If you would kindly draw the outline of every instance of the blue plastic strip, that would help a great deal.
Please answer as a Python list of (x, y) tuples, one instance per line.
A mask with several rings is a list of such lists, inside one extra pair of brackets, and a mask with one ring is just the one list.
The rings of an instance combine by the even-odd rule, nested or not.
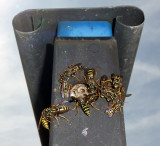
[(58, 23), (58, 27), (57, 36), (60, 37), (112, 37), (112, 29), (111, 24), (106, 21), (62, 21)]

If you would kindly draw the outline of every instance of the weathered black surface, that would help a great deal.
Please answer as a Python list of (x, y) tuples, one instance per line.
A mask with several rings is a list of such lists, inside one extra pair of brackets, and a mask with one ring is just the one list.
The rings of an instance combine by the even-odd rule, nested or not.
[[(91, 107), (90, 106), (91, 115), (92, 116), (88, 117), (83, 113), (81, 109), (79, 114), (75, 117), (76, 111), (70, 111), (63, 115), (70, 119), (72, 123), (69, 125), (63, 118), (59, 118), (60, 123), (60, 127), (58, 127), (56, 121), (55, 122), (50, 131), (50, 146), (64, 146), (62, 145), (69, 146), (86, 146), (90, 145), (95, 146), (126, 146), (125, 136), (124, 123), (124, 119), (122, 114), (117, 114), (112, 118), (108, 118), (104, 111), (108, 105), (105, 99), (100, 99), (95, 105), (102, 110), (98, 111)], [(105, 74), (110, 78), (111, 73), (119, 74), (118, 52), (117, 45), (116, 41), (114, 39), (104, 40), (94, 39), (96, 40), (59, 40), (61, 39), (55, 41), (54, 57), (53, 74), (53, 89), (59, 86), (58, 81), (59, 77), (56, 73), (62, 73), (66, 67), (74, 62), (77, 63), (81, 63), (86, 67), (90, 68), (91, 67), (97, 69), (97, 74), (96, 79), (100, 78), (101, 76)], [(53, 91), (52, 103), (57, 103), (62, 100), (63, 100), (58, 90), (55, 94)], [(73, 84), (77, 83), (77, 79), (72, 78), (68, 81)], [(88, 128), (87, 132), (87, 136), (83, 136), (82, 131), (86, 128)], [(75, 106), (75, 102), (70, 104), (66, 104), (71, 107)], [(85, 80), (81, 77), (82, 81)], [(83, 74), (83, 70), (81, 73)]]
[[(52, 71), (52, 54), (54, 47), (54, 41), (56, 34), (57, 22), (60, 21), (72, 21), (70, 20), (77, 21), (75, 20), (81, 21), (104, 20), (108, 21), (112, 24), (114, 35), (117, 41), (119, 56), (120, 72), (124, 77), (125, 88), (128, 86), (129, 81), (135, 57), (138, 44), (143, 26), (144, 18), (143, 12), (139, 8), (126, 6), (125, 7), (103, 8), (89, 8), (67, 9), (51, 9), (31, 10), (27, 10), (20, 13), (14, 17), (13, 21), (13, 25), (18, 46), (23, 67), (31, 100), (37, 124), (38, 124), (41, 113), (42, 110), (47, 107), (51, 105), (51, 93)], [(40, 132), (40, 136), (41, 140), (43, 146), (47, 146), (49, 140), (48, 133), (45, 129), (41, 128)], [(39, 23), (43, 18), (44, 22), (41, 26)], [(60, 62), (58, 66), (61, 66)]]
[[(119, 57), (120, 73), (124, 78), (124, 79), (123, 83), (126, 89), (127, 90), (129, 83), (130, 78), (136, 55), (141, 34), (143, 25), (143, 23), (138, 25), (134, 24), (136, 21), (134, 17), (130, 21), (130, 19), (128, 20), (122, 17), (117, 17), (117, 20), (115, 24), (114, 36), (117, 41), (118, 47)], [(129, 24), (135, 25), (136, 26), (129, 26)], [(142, 20), (140, 18), (136, 20), (138, 21)]]

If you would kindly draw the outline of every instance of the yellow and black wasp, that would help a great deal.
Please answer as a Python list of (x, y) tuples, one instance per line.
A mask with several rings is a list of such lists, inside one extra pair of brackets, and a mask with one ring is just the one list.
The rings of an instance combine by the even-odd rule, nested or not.
[(57, 89), (61, 89), (61, 94), (63, 98), (69, 98), (70, 92), (70, 88), (71, 90), (72, 86), (73, 85), (69, 84), (69, 78), (71, 77), (75, 77), (79, 82), (80, 80), (74, 75), (76, 74), (83, 69), (85, 68), (80, 64), (82, 63), (80, 63), (73, 65), (73, 64), (67, 67), (69, 68), (65, 70), (64, 71), (62, 74), (58, 74), (60, 75), (60, 79), (58, 80), (61, 85), (57, 88), (52, 90), (54, 91), (55, 93)]
[[(62, 74), (60, 74), (60, 78), (61, 77), (65, 76), (67, 78), (73, 77), (77, 79), (79, 82), (80, 80), (74, 75), (76, 74), (80, 72), (80, 71), (84, 69), (84, 67), (80, 64), (82, 63), (75, 64), (74, 66), (74, 63), (70, 65), (69, 64), (68, 69), (64, 70)], [(61, 78), (60, 79), (61, 81)]]
[(92, 104), (94, 103), (98, 100), (99, 96), (94, 93), (92, 94), (87, 95), (85, 102), (87, 105), (90, 105), (97, 110), (101, 110), (99, 109)]
[[(84, 70), (84, 67), (80, 64), (82, 63), (79, 63), (74, 65), (72, 64), (68, 66), (69, 70), (69, 71), (68, 75), (73, 77), (77, 78), (75, 75), (76, 74), (80, 72), (82, 70)], [(78, 80), (79, 80), (80, 79), (78, 79)]]
[(125, 88), (122, 86), (121, 86), (114, 92), (116, 93), (114, 93), (117, 99), (123, 99), (123, 98), (131, 96), (131, 94), (125, 94)]
[(71, 97), (73, 99), (69, 102), (76, 102), (76, 106), (71, 110), (77, 109), (77, 111), (76, 116), (79, 112), (79, 106), (80, 106), (83, 112), (88, 116), (90, 116), (90, 113), (89, 104), (85, 102), (85, 98), (81, 98)]
[(92, 104), (97, 101), (98, 96), (92, 95), (93, 96), (89, 95), (85, 95), (87, 96), (83, 98), (82, 97), (76, 98), (78, 97), (72, 97), (74, 96), (70, 97), (73, 99), (69, 101), (72, 102), (76, 102), (76, 103), (75, 107), (71, 110), (77, 109), (77, 111), (76, 116), (79, 112), (79, 106), (80, 106), (83, 112), (88, 116), (90, 116), (90, 108), (89, 107), (90, 105), (97, 110), (101, 110), (99, 109)]
[(111, 92), (113, 99), (122, 99), (122, 98), (131, 96), (131, 94), (125, 94), (125, 89), (122, 83), (123, 77), (119, 75), (111, 74), (111, 84), (112, 88)]
[(115, 95), (113, 89), (111, 85), (111, 79), (108, 79), (107, 75), (103, 75), (102, 77), (101, 75), (100, 81), (100, 85), (97, 83), (99, 87), (99, 94), (98, 92), (99, 96), (99, 97), (104, 98), (106, 99), (108, 103), (111, 101), (113, 101), (115, 97), (114, 98)]
[(106, 112), (107, 116), (111, 117), (116, 113), (120, 111), (122, 113), (123, 104), (123, 100), (119, 99), (120, 100), (115, 101), (117, 102), (113, 101), (113, 104), (109, 107), (107, 109), (105, 112)]
[(70, 92), (70, 88), (71, 90), (72, 86), (73, 85), (69, 84), (69, 78), (68, 77), (64, 75), (60, 75), (60, 79), (58, 80), (60, 84), (61, 85), (57, 88), (53, 89), (54, 93), (55, 92), (58, 90), (56, 89), (60, 89), (60, 91), (62, 98), (69, 98)]
[(97, 88), (97, 85), (95, 79), (95, 77), (97, 73), (94, 68), (88, 68), (90, 69), (85, 69), (84, 73), (85, 77), (84, 76), (85, 82), (88, 86), (89, 93), (93, 94), (93, 92), (94, 94)]
[(111, 80), (109, 79), (108, 78), (106, 75), (103, 75), (100, 80), (100, 86), (99, 84), (100, 90), (100, 97), (102, 98), (106, 97), (105, 98), (107, 97), (109, 92), (111, 92), (112, 88), (111, 84)]
[(111, 84), (112, 88), (116, 89), (122, 86), (123, 86), (122, 83), (123, 77), (119, 75), (115, 75), (113, 72), (111, 75)]
[(54, 123), (50, 120), (52, 119), (56, 119), (59, 127), (59, 122), (57, 116), (63, 118), (69, 122), (70, 124), (70, 121), (65, 117), (59, 114), (62, 114), (68, 112), (70, 109), (68, 106), (60, 105), (65, 103), (68, 101), (64, 100), (66, 101), (63, 101), (55, 105), (50, 106), (49, 108), (45, 108), (42, 112), (39, 122), (38, 129), (39, 129), (42, 122), (43, 127), (48, 130), (49, 130), (49, 123)]
[(94, 68), (88, 68), (90, 69), (85, 69), (84, 71), (84, 75), (86, 76), (83, 76), (85, 80), (85, 83), (88, 87), (88, 91), (92, 96), (94, 94), (98, 96), (98, 85), (96, 80), (95, 82), (95, 77), (97, 73), (97, 70), (96, 72)]
[(94, 103), (98, 100), (99, 94), (99, 90), (97, 81), (95, 79), (96, 74), (97, 76), (97, 71), (93, 68), (88, 68), (90, 69), (85, 69), (84, 76), (85, 74), (84, 80), (85, 78), (85, 83), (87, 84), (88, 88), (89, 95), (88, 95), (86, 99), (87, 99), (86, 102), (92, 106), (94, 108), (98, 110), (100, 110), (94, 106), (93, 103)]
[(107, 75), (105, 75), (101, 76), (100, 81), (100, 86), (97, 82), (95, 83), (99, 86), (98, 91), (99, 97), (104, 98), (105, 98), (109, 105), (113, 103), (112, 102), (118, 98), (118, 99), (122, 97), (127, 97), (131, 95), (129, 94), (130, 95), (125, 95), (121, 93), (124, 92), (124, 87), (122, 85), (121, 80), (122, 82), (122, 77), (118, 75), (112, 74), (111, 73), (111, 77), (112, 78), (108, 79)]

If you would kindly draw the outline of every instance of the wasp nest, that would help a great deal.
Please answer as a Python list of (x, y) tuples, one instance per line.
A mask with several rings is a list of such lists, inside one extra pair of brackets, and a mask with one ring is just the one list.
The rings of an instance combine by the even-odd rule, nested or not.
[(71, 90), (70, 95), (70, 97), (80, 98), (84, 98), (89, 94), (88, 91), (87, 86), (84, 84), (76, 84), (76, 86), (75, 84)]

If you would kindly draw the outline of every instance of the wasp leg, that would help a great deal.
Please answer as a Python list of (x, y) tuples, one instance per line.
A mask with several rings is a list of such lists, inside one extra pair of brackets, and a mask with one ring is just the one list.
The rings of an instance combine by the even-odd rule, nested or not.
[(100, 88), (100, 84), (98, 83), (99, 79), (98, 78), (95, 82)]
[[(59, 122), (57, 117), (55, 116), (52, 117), (51, 115), (50, 118), (54, 119), (55, 118), (58, 124), (59, 127)], [(49, 120), (47, 120), (48, 122), (53, 123), (55, 123)]]
[(71, 123), (71, 121), (65, 117), (61, 115), (57, 115), (62, 118), (63, 118), (69, 122), (67, 123)]
[(125, 97), (129, 97), (133, 94), (126, 94)]
[(80, 79), (74, 75), (70, 75), (75, 78), (79, 81), (80, 81)]
[(69, 90), (72, 89), (72, 84), (69, 84)]
[(57, 75), (61, 76), (63, 74), (57, 73)]
[(68, 68), (72, 68), (74, 65), (75, 63), (74, 60), (72, 64), (68, 66)]
[(77, 107), (77, 111), (76, 115), (78, 115), (79, 111), (79, 104), (77, 103), (76, 107), (77, 105), (76, 109)]
[(60, 102), (55, 105), (53, 105), (55, 104), (51, 105), (51, 107), (53, 110), (54, 108), (60, 106), (58, 105), (64, 104), (68, 102), (67, 100), (64, 100)]
[(96, 95), (98, 96), (98, 100), (100, 100), (101, 93), (100, 92), (102, 91), (98, 90), (97, 91)]
[(77, 109), (77, 112), (75, 116), (78, 115), (79, 111), (79, 106)]
[(70, 110), (75, 110), (78, 106), (78, 101), (73, 109)]
[[(49, 120), (45, 120), (50, 123), (55, 123)], [(50, 118), (52, 118), (51, 116)], [(55, 118), (54, 116), (53, 118)]]
[(52, 90), (53, 92), (57, 92), (55, 91), (60, 90), (61, 86), (60, 84), (60, 86)]
[(70, 110), (75, 110), (76, 108), (76, 104), (75, 107), (72, 109)]
[(56, 121), (57, 121), (59, 127), (59, 122), (57, 117), (55, 116)]
[(121, 114), (123, 115), (124, 114), (122, 110), (123, 105), (120, 109)]
[(96, 107), (91, 103), (91, 106), (97, 110), (101, 110)]
[(86, 77), (80, 73), (80, 77), (81, 75), (84, 79), (85, 81), (86, 79)]
[(98, 79), (96, 80), (94, 81), (97, 82), (100, 80)]
[(40, 126), (42, 121), (41, 120), (43, 119), (40, 118), (39, 122), (38, 129), (40, 129)]
[(55, 104), (51, 105), (51, 109), (53, 109), (58, 105), (53, 105)]
[(77, 106), (77, 102), (75, 106), (73, 109), (70, 110), (75, 110)]

